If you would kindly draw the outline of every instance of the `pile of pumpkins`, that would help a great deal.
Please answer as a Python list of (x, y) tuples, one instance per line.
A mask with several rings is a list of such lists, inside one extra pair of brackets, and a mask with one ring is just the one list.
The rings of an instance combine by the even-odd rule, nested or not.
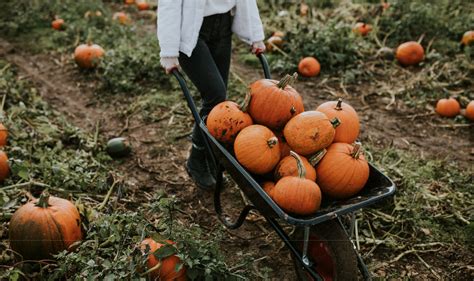
[(289, 84), (297, 78), (295, 73), (293, 76), (288, 75), (279, 81), (267, 79), (258, 80), (250, 85), (248, 94), (242, 105), (229, 101), (225, 101), (215, 106), (208, 116), (206, 122), (207, 128), (212, 135), (234, 153), (237, 160), (247, 171), (264, 179), (262, 186), (269, 196), (284, 210), (290, 213), (300, 215), (312, 215), (320, 208), (322, 196), (334, 199), (347, 199), (358, 193), (365, 185), (369, 176), (369, 166), (362, 153), (360, 144), (355, 142), (358, 137), (360, 125), (357, 113), (351, 106), (341, 100), (325, 102), (314, 110), (305, 111), (301, 95)]

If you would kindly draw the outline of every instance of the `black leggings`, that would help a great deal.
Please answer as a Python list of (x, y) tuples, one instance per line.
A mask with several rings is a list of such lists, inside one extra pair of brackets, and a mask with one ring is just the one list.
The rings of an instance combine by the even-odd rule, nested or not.
[[(231, 29), (232, 23), (232, 17), (229, 13), (213, 15), (204, 18), (203, 24), (201, 28), (197, 44), (190, 57), (180, 52), (179, 61), (182, 68), (187, 75), (200, 92), (202, 99), (202, 107), (199, 113), (201, 117), (208, 115), (214, 106), (226, 99), (227, 84), (231, 59), (232, 33)], [(192, 136), (193, 143), (201, 148), (205, 145), (201, 135), (197, 130), (197, 125), (195, 124)]]

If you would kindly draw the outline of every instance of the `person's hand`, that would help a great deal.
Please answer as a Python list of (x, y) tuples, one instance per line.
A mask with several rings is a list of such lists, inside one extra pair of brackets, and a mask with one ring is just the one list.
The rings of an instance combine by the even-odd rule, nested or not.
[(258, 41), (260, 42), (254, 42), (252, 45), (252, 53), (257, 55), (263, 53), (266, 49), (266, 47), (263, 41)]
[(178, 57), (162, 57), (160, 60), (161, 65), (165, 70), (168, 75), (173, 69), (177, 69), (179, 66), (179, 64)]

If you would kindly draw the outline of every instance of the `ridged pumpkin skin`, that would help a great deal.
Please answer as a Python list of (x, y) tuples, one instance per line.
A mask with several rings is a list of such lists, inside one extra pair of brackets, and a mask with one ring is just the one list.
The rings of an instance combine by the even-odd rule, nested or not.
[(360, 151), (360, 145), (353, 146), (346, 143), (332, 143), (327, 149), (327, 153), (322, 159), (316, 167), (316, 170), (318, 177), (316, 181), (324, 194), (336, 199), (346, 199), (358, 193), (365, 185), (369, 176), (369, 166), (364, 156)]
[(462, 38), (461, 43), (466, 46), (470, 45), (473, 41), (474, 43), (474, 31), (468, 31), (464, 33)]
[(24, 205), (15, 212), (11, 219), (9, 227), (9, 237), (11, 248), (22, 256), (23, 260), (34, 260), (51, 259), (53, 255), (68, 249), (73, 243), (82, 239), (80, 215), (74, 204), (67, 200), (51, 196), (44, 192), (39, 199), (35, 199)]
[(299, 113), (304, 111), (303, 100), (297, 91), (292, 87), (288, 85), (295, 77), (287, 75), (280, 81), (265, 79), (258, 80), (250, 85), (250, 90), (251, 98), (248, 112), (256, 124), (264, 125), (273, 130), (278, 130), (284, 127), (285, 125), (291, 118)]
[(307, 156), (311, 155), (328, 146), (332, 143), (335, 135), (335, 130), (334, 126), (338, 126), (336, 120), (330, 121), (324, 113), (317, 111), (307, 111), (297, 115), (288, 122), (283, 131), (285, 138), (292, 150), (301, 155)]
[(396, 57), (400, 64), (405, 65), (403, 66), (415, 65), (421, 62), (424, 58), (424, 49), (418, 42), (412, 41), (401, 44), (397, 49), (396, 52)]
[(298, 72), (303, 76), (308, 77), (312, 77), (317, 76), (320, 72), (320, 64), (316, 58), (312, 57), (306, 57), (301, 60), (298, 65)]
[(8, 137), (8, 130), (4, 125), (0, 123), (0, 147), (6, 146)]
[(234, 143), (234, 152), (239, 163), (252, 173), (261, 175), (272, 171), (278, 163), (280, 159), (280, 150), (278, 140), (271, 130), (261, 125), (252, 125), (243, 129), (238, 135)]
[[(295, 158), (290, 155), (282, 159), (276, 167), (275, 169), (274, 176), (276, 182), (282, 178), (288, 176), (298, 176), (298, 172), (297, 161)], [(317, 176), (315, 168), (314, 168), (304, 156), (299, 156), (306, 171), (305, 178), (310, 180), (315, 181)]]
[(272, 195), (273, 190), (275, 186), (275, 183), (270, 181), (265, 181), (267, 182), (262, 183), (262, 187), (265, 192), (271, 197), (269, 198), (273, 198)]
[(370, 32), (372, 31), (372, 26), (369, 24), (368, 24), (361, 22), (357, 22), (354, 27), (352, 31), (357, 34), (362, 35), (360, 36), (365, 36)]
[[(175, 268), (177, 264), (181, 263), (181, 261), (177, 256), (174, 255), (161, 259), (162, 266), (149, 273), (151, 280), (170, 281), (183, 281), (187, 280), (185, 267), (183, 266), (180, 271), (176, 272)], [(145, 238), (141, 243), (141, 249), (144, 253), (147, 250), (147, 244), (150, 248), (148, 253), (147, 264), (148, 269), (155, 267), (161, 261), (152, 254), (157, 250), (163, 246), (163, 244), (157, 242), (150, 238)], [(173, 242), (168, 240), (167, 242), (173, 245)]]
[(286, 141), (286, 139), (285, 139), (282, 131), (273, 131), (273, 132), (278, 139), (280, 148), (280, 159), (282, 159), (285, 157), (290, 155), (291, 148), (290, 147)]
[(79, 67), (86, 69), (90, 69), (96, 67), (103, 56), (105, 52), (101, 46), (94, 44), (81, 44), (75, 49), (74, 56), (75, 60)]
[(435, 111), (441, 116), (446, 117), (454, 117), (460, 113), (461, 108), (459, 103), (456, 99), (452, 98), (448, 98), (450, 99), (442, 99), (438, 100)]
[(468, 105), (466, 106), (465, 113), (465, 118), (466, 116), (469, 120), (474, 121), (474, 101), (470, 101)]
[(331, 120), (336, 117), (338, 118), (341, 124), (336, 128), (336, 133), (333, 142), (337, 142), (352, 143), (358, 138), (360, 130), (360, 123), (359, 118), (357, 113), (352, 106), (346, 103), (342, 102), (342, 98), (337, 101), (332, 101), (326, 102), (317, 107), (316, 110), (322, 112)]
[(62, 30), (64, 26), (64, 20), (62, 19), (54, 19), (56, 20), (52, 21), (52, 28), (56, 30)]
[[(305, 170), (300, 160), (299, 159), (298, 170), (298, 176), (288, 176), (279, 180), (272, 191), (272, 199), (284, 210), (290, 213), (301, 215), (309, 215), (314, 213), (319, 209), (321, 202), (321, 190), (315, 182), (305, 178)], [(294, 151), (291, 155), (295, 155)], [(297, 156), (291, 156), (296, 158)]]
[(209, 131), (217, 140), (226, 144), (232, 144), (234, 141), (238, 133), (244, 128), (254, 124), (249, 114), (242, 111), (240, 106), (236, 103), (231, 101), (224, 101), (215, 106), (208, 115), (206, 123)]
[(7, 154), (3, 151), (0, 150), (0, 182), (2, 182), (9, 176), (10, 172), (9, 164)]

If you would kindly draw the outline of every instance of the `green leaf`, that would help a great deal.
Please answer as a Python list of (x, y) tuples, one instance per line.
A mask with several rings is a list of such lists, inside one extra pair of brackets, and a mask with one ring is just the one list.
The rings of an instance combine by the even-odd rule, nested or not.
[(172, 245), (168, 244), (161, 247), (156, 251), (153, 254), (156, 258), (161, 259), (165, 258), (170, 256), (176, 254), (176, 248)]

